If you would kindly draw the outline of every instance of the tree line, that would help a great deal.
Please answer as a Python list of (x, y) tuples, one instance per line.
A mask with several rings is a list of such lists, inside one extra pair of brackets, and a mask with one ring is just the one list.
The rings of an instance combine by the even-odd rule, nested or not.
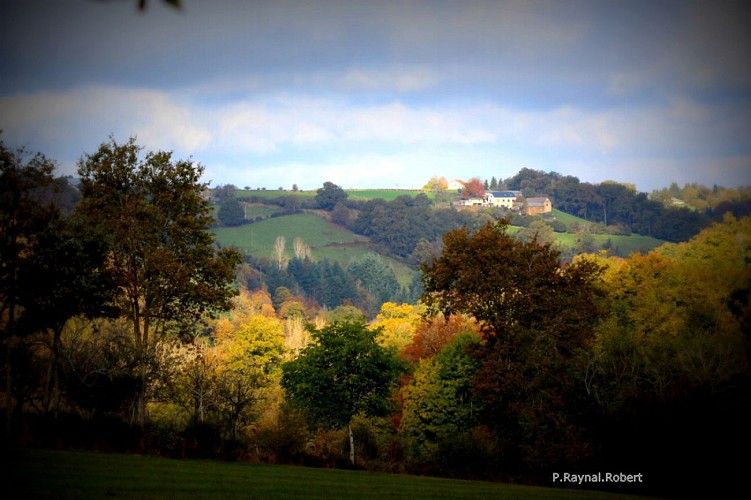
[(634, 185), (612, 182), (604, 182), (597, 184), (582, 182), (574, 176), (523, 168), (520, 172), (498, 184), (506, 189), (519, 190), (526, 196), (549, 196), (557, 209), (592, 222), (613, 226), (620, 226), (631, 232), (673, 242), (685, 241), (715, 221), (721, 220), (724, 213), (731, 212), (737, 217), (749, 215), (749, 203), (751, 192), (748, 188), (730, 189), (715, 187), (711, 189), (693, 184), (685, 186), (681, 191), (676, 185), (666, 189), (667, 193), (686, 198), (686, 203), (677, 205), (672, 203), (663, 191), (656, 191), (650, 195), (638, 192)]

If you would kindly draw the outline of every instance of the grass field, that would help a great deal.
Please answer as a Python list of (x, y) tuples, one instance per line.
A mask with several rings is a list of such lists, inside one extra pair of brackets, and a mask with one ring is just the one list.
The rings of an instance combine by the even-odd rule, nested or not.
[[(360, 189), (347, 190), (348, 197), (352, 199), (360, 199), (364, 200), (375, 199), (383, 199), (389, 201), (396, 199), (397, 197), (406, 195), (412, 197), (414, 197), (424, 192), (423, 190), (411, 190), (389, 189), (377, 190), (379, 189)], [(426, 193), (429, 197), (433, 197), (432, 193)]]
[(475, 481), (465, 481), (369, 472), (254, 464), (168, 459), (144, 456), (30, 449), (3, 450), (3, 469), (7, 476), (4, 490), (16, 498), (69, 498), (80, 499), (114, 497), (119, 498), (252, 498), (275, 499), (301, 498), (312, 499), (373, 499), (392, 498), (493, 499), (516, 498), (540, 499), (559, 498), (565, 499), (626, 498), (622, 495), (607, 494), (602, 492), (534, 487)]
[[(594, 234), (595, 245), (602, 246), (610, 239), (612, 247), (618, 250), (618, 255), (625, 257), (635, 252), (642, 253), (648, 252), (662, 245), (665, 241), (651, 237), (633, 234), (631, 235), (618, 235)], [(576, 222), (583, 226), (587, 224), (585, 220), (558, 210), (554, 208), (553, 213), (554, 217), (568, 226), (574, 222)], [(559, 244), (572, 247), (575, 246), (575, 235), (571, 233), (556, 233), (556, 239)]]
[[(286, 240), (287, 256), (293, 257), (293, 242), (296, 237), (301, 237), (307, 245), (311, 247), (312, 259), (317, 260), (327, 259), (338, 262), (345, 267), (352, 261), (356, 260), (373, 251), (366, 237), (355, 234), (312, 213), (302, 213), (270, 218), (251, 224), (238, 227), (218, 227), (213, 229), (220, 246), (234, 246), (255, 257), (271, 257), (277, 236), (284, 236)], [(400, 284), (407, 285), (412, 278), (413, 272), (407, 265), (385, 257), (394, 271)]]
[(235, 246), (255, 256), (271, 256), (276, 238), (283, 235), (287, 241), (287, 253), (292, 257), (292, 246), (294, 238), (301, 237), (307, 245), (311, 247), (315, 258), (321, 258), (328, 255), (321, 254), (327, 249), (351, 246), (365, 246), (368, 240), (364, 237), (359, 236), (312, 213), (301, 213), (271, 218), (255, 223), (238, 227), (222, 227), (214, 229), (218, 242), (223, 246)]
[[(349, 198), (359, 200), (366, 200), (379, 198), (389, 201), (404, 195), (414, 197), (423, 192), (422, 190), (392, 189), (350, 189), (345, 190)], [(248, 197), (255, 196), (262, 199), (274, 199), (283, 196), (292, 196), (306, 199), (313, 198), (317, 195), (316, 190), (297, 191), (285, 190), (236, 190), (236, 197)], [(429, 197), (433, 197), (432, 193), (427, 193)]]
[(283, 196), (292, 196), (302, 198), (313, 198), (317, 195), (316, 190), (299, 191), (285, 190), (249, 190), (239, 189), (235, 192), (235, 196), (239, 198), (256, 196), (262, 199), (274, 199)]
[(588, 222), (578, 217), (568, 214), (556, 209), (553, 209), (552, 212), (553, 217), (563, 223), (568, 227), (571, 224), (575, 222), (581, 224), (585, 224)]
[(248, 203), (244, 203), (243, 205), (245, 217), (248, 220), (252, 220), (258, 217), (267, 217), (280, 210), (281, 209), (271, 206), (258, 204)]

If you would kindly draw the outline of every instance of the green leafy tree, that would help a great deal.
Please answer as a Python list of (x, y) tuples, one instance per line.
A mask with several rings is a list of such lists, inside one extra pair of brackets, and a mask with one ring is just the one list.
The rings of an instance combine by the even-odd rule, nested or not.
[(222, 202), (218, 211), (217, 216), (221, 223), (226, 226), (237, 226), (242, 225), (245, 221), (245, 213), (244, 208), (240, 202), (240, 201), (235, 198), (230, 198), (223, 202)]
[(429, 459), (437, 452), (439, 443), (459, 433), (469, 431), (476, 422), (480, 407), (473, 399), (474, 378), (480, 366), (479, 361), (471, 355), (466, 348), (471, 344), (479, 344), (480, 338), (476, 333), (460, 333), (436, 355), (420, 361), (414, 373), (414, 378), (403, 390), (404, 407), (401, 423), (401, 430), (411, 443), (410, 452), (416, 459)]
[(131, 322), (134, 348), (139, 362), (140, 389), (136, 403), (136, 420), (141, 425), (145, 423), (146, 394), (150, 383), (149, 360), (154, 358), (156, 345), (167, 336), (189, 330), (207, 314), (228, 309), (235, 292), (232, 287), (235, 266), (241, 261), (237, 251), (228, 249), (215, 251), (213, 236), (209, 229), (213, 221), (208, 203), (202, 196), (205, 185), (199, 181), (203, 168), (191, 161), (173, 160), (170, 152), (150, 152), (145, 155), (132, 137), (126, 144), (119, 144), (113, 139), (101, 145), (98, 151), (83, 158), (78, 165), (83, 197), (77, 209), (82, 218), (108, 235), (108, 267), (119, 291), (112, 304)]
[(348, 195), (341, 187), (331, 182), (328, 181), (323, 184), (322, 188), (317, 189), (315, 199), (316, 205), (323, 210), (331, 210), (335, 207), (337, 203), (344, 201)]
[(333, 324), (320, 330), (312, 332), (313, 342), (301, 352), (298, 358), (282, 365), (282, 385), (289, 401), (304, 408), (314, 421), (322, 425), (337, 428), (347, 427), (349, 435), (350, 461), (354, 465), (356, 459), (351, 421), (356, 414), (375, 416), (387, 414), (391, 408), (390, 397), (394, 383), (401, 372), (402, 364), (393, 352), (384, 349), (376, 342), (377, 330), (369, 330), (363, 322), (347, 322)]

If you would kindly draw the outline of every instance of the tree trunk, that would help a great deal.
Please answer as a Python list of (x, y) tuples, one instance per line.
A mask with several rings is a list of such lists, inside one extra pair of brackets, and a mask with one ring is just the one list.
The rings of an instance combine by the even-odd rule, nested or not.
[(349, 424), (348, 425), (349, 443), (350, 449), (350, 461), (352, 466), (356, 465), (355, 464), (355, 454), (354, 441), (352, 428), (351, 423)]

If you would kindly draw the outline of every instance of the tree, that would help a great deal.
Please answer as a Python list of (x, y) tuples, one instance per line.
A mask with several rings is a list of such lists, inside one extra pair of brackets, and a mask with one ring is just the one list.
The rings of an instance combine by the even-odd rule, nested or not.
[(29, 265), (20, 270), (19, 281), (25, 285), (20, 288), (18, 299), (24, 313), (18, 324), (20, 331), (26, 334), (41, 333), (46, 337), (49, 354), (42, 407), (44, 412), (51, 410), (60, 399), (59, 361), (61, 336), (66, 323), (75, 316), (83, 314), (90, 318), (110, 315), (114, 312), (107, 304), (114, 295), (112, 276), (106, 269), (105, 263), (107, 247), (104, 235), (86, 225), (78, 217), (66, 218), (57, 217), (50, 220), (50, 224), (38, 237), (36, 251), (27, 257)]
[(415, 364), (420, 360), (433, 357), (458, 335), (464, 333), (479, 334), (479, 327), (475, 319), (469, 316), (457, 314), (447, 317), (441, 314), (437, 314), (422, 321), (417, 327), (411, 344), (407, 345), (402, 354), (406, 359)]
[(217, 186), (213, 191), (213, 198), (216, 202), (221, 204), (236, 197), (237, 189), (235, 185), (231, 184), (227, 184), (223, 186)]
[(286, 237), (280, 235), (275, 238), (274, 249), (272, 255), (274, 262), (280, 271), (286, 269), (289, 261), (289, 259), (286, 254)]
[(433, 176), (426, 184), (423, 189), (432, 193), (437, 194), (442, 191), (448, 190), (448, 181), (443, 177)]
[(331, 212), (331, 221), (337, 224), (345, 226), (349, 225), (351, 217), (350, 211), (344, 204), (342, 201), (336, 203)]
[(384, 349), (375, 341), (379, 330), (369, 330), (363, 322), (346, 322), (334, 324), (312, 333), (314, 341), (302, 351), (298, 358), (282, 365), (282, 385), (289, 401), (307, 410), (314, 421), (320, 424), (337, 428), (347, 427), (349, 436), (350, 462), (355, 464), (355, 449), (351, 423), (354, 416), (359, 413), (374, 416), (387, 414), (390, 409), (390, 397), (393, 385), (401, 371), (401, 363), (393, 352)]
[(220, 362), (217, 369), (217, 406), (227, 433), (234, 439), (238, 439), (241, 428), (256, 419), (260, 414), (258, 404), (269, 397), (268, 391), (274, 381), (278, 379), (279, 366), (285, 353), (283, 322), (275, 318), (258, 315), (254, 315), (244, 321), (238, 329), (217, 328), (215, 335), (217, 346), (217, 355)]
[(466, 348), (470, 344), (476, 344), (481, 341), (477, 333), (461, 333), (444, 346), (436, 356), (422, 360), (418, 363), (413, 380), (403, 388), (404, 408), (401, 423), (401, 430), (410, 442), (410, 454), (419, 459), (429, 459), (437, 453), (439, 443), (459, 433), (468, 431), (475, 423), (479, 408), (473, 397), (474, 377), (480, 366), (479, 361), (471, 356)]
[(235, 198), (230, 198), (221, 203), (217, 215), (218, 218), (221, 223), (226, 226), (237, 226), (242, 225), (245, 221), (245, 211), (243, 205)]
[(485, 186), (482, 180), (476, 177), (471, 179), (466, 183), (462, 192), (462, 196), (465, 198), (483, 198), (485, 195)]
[[(11, 151), (0, 140), (0, 324), (2, 328), (5, 357), (5, 383), (6, 432), (10, 435), (13, 410), (20, 412), (19, 401), (14, 400), (14, 381), (13, 360), (21, 341), (17, 323), (23, 316), (20, 300), (24, 287), (36, 287), (38, 282), (21, 279), (20, 275), (34, 267), (32, 260), (41, 247), (40, 237), (59, 217), (59, 212), (52, 202), (52, 197), (47, 192), (53, 188), (54, 163), (39, 153), (29, 158), (25, 150)], [(33, 295), (33, 290), (26, 290), (26, 296)]]
[(348, 195), (341, 187), (331, 182), (324, 182), (323, 187), (318, 189), (315, 198), (316, 205), (323, 210), (332, 210), (338, 202), (344, 201)]
[[(349, 264), (348, 269), (350, 273), (361, 285), (365, 290), (375, 298), (376, 303), (375, 307), (378, 308), (385, 302), (392, 300), (400, 290), (400, 286), (392, 269), (381, 257), (373, 253), (368, 253), (360, 259)], [(370, 314), (375, 314), (376, 311), (366, 311)]]
[(420, 321), (422, 316), (425, 311), (425, 307), (421, 304), (415, 305), (405, 303), (399, 304), (388, 302), (384, 302), (373, 325), (382, 329), (377, 339), (380, 344), (387, 348), (393, 348), (400, 354), (407, 345), (411, 344), (417, 326)]
[(230, 308), (233, 289), (234, 269), (241, 259), (239, 254), (232, 249), (215, 250), (213, 236), (209, 229), (213, 221), (208, 204), (201, 195), (206, 186), (198, 181), (204, 169), (191, 161), (173, 160), (170, 152), (152, 152), (142, 155), (142, 149), (132, 137), (126, 144), (119, 144), (113, 139), (79, 161), (78, 167), (83, 197), (77, 209), (82, 218), (108, 235), (108, 267), (119, 290), (112, 304), (131, 322), (134, 348), (138, 359), (140, 386), (136, 407), (136, 421), (143, 426), (145, 421), (146, 394), (150, 383), (148, 367), (159, 342), (169, 335), (192, 329), (206, 315)]
[(488, 224), (472, 235), (466, 227), (445, 235), (443, 254), (429, 264), (423, 264), (424, 288), (423, 300), (434, 312), (471, 314), (481, 323), (485, 341), (476, 354), (483, 361), (477, 375), (475, 394), (484, 407), (482, 422), (493, 430), (502, 454), (509, 466), (553, 464), (571, 464), (585, 457), (590, 445), (583, 437), (584, 426), (577, 418), (586, 396), (584, 378), (586, 368), (581, 353), (593, 342), (595, 325), (603, 313), (597, 281), (601, 270), (594, 262), (580, 262), (562, 269), (559, 262), (559, 253), (548, 244), (540, 245), (535, 238), (529, 242), (519, 242), (506, 233), (506, 221)]

